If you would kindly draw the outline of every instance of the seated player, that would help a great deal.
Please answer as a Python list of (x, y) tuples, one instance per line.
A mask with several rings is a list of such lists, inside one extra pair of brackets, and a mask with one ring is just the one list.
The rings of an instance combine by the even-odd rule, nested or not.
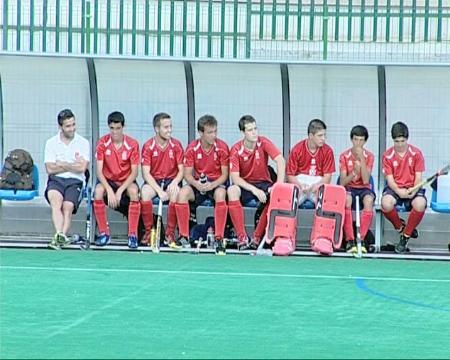
[[(425, 196), (425, 188), (420, 188), (413, 191), (410, 189), (422, 181), (422, 175), (425, 170), (425, 165), (424, 158), (420, 149), (408, 143), (409, 133), (407, 125), (402, 122), (396, 122), (391, 129), (391, 135), (394, 142), (393, 146), (385, 151), (382, 157), (383, 172), (387, 182), (381, 200), (381, 207), (384, 215), (393, 225), (400, 235), (399, 241), (395, 247), (395, 253), (405, 253), (407, 250), (407, 244), (411, 237), (417, 237), (417, 233), (416, 229), (423, 218), (427, 205), (427, 199)], [(395, 206), (403, 204), (407, 211), (411, 211), (406, 223), (400, 218)]]
[(138, 174), (139, 160), (139, 146), (138, 142), (124, 133), (125, 118), (121, 112), (113, 112), (108, 117), (109, 134), (102, 137), (98, 140), (96, 150), (97, 172), (98, 183), (95, 188), (93, 206), (99, 234), (94, 243), (99, 246), (103, 246), (110, 243), (110, 229), (108, 224), (105, 203), (111, 208), (128, 215), (128, 247), (133, 249), (138, 247), (137, 230), (140, 214), (139, 188), (136, 182), (136, 178)]
[(366, 253), (366, 245), (364, 241), (373, 219), (373, 205), (376, 196), (370, 184), (370, 179), (374, 161), (374, 154), (364, 148), (369, 136), (367, 128), (358, 124), (351, 129), (350, 136), (352, 147), (346, 150), (341, 154), (339, 159), (340, 169), (340, 184), (346, 188), (347, 192), (345, 211), (344, 228), (344, 232), (347, 243), (347, 252), (356, 252), (357, 250), (355, 243), (355, 236), (353, 228), (352, 208), (355, 208), (356, 196), (359, 196), (360, 208), (362, 208), (360, 233), (362, 241), (362, 251)]

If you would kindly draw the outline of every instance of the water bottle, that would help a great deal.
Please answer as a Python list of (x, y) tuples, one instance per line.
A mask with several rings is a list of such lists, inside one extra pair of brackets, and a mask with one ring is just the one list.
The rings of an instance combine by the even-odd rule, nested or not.
[[(207, 176), (203, 173), (201, 173), (199, 180), (201, 184), (206, 184), (207, 182)], [(199, 193), (203, 195), (206, 193), (202, 191)]]
[(207, 230), (207, 234), (206, 238), (207, 246), (210, 248), (214, 248), (215, 237), (214, 236), (214, 231), (212, 227), (210, 226)]

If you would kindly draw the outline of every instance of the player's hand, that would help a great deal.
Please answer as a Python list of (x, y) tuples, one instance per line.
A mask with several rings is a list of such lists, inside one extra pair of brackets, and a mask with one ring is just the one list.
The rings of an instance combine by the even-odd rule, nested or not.
[(407, 194), (407, 198), (412, 199), (416, 194), (418, 190), (419, 189), (415, 190), (408, 189), (406, 190), (408, 195)]
[(177, 183), (171, 182), (166, 189), (166, 191), (169, 197), (172, 198), (176, 198), (177, 194), (178, 195), (180, 187), (176, 184)]
[(363, 158), (363, 148), (361, 147), (357, 147), (353, 149), (353, 151), (354, 155), (357, 160), (362, 160)]
[(360, 175), (361, 167), (361, 162), (360, 160), (356, 160), (354, 164), (353, 173), (354, 171), (355, 177), (357, 177), (359, 173)]
[(203, 185), (203, 190), (201, 191), (205, 192), (212, 191), (214, 188), (213, 183), (212, 183), (208, 181), (204, 184)]
[(266, 203), (267, 199), (266, 193), (260, 189), (256, 188), (255, 189), (252, 193), (261, 203)]
[(305, 193), (309, 192), (310, 188), (310, 186), (306, 184), (300, 183), (300, 190)]
[(108, 207), (113, 208), (111, 209), (115, 209), (118, 207), (118, 203), (116, 199), (116, 195), (112, 189), (108, 189), (107, 192)]
[(409, 193), (408, 189), (402, 188), (400, 189), (399, 189), (397, 193), (400, 198), (405, 199), (409, 197)]
[(159, 199), (164, 202), (165, 200), (166, 202), (169, 198), (169, 196), (167, 192), (162, 190), (157, 192)]

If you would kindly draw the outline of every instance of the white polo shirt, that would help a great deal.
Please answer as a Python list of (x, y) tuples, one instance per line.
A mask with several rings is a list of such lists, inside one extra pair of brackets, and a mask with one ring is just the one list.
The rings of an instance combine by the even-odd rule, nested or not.
[[(53, 163), (57, 161), (64, 161), (70, 163), (75, 162), (76, 157), (80, 156), (90, 162), (91, 155), (90, 150), (90, 145), (87, 139), (75, 133), (74, 137), (70, 143), (66, 145), (61, 139), (59, 131), (56, 135), (47, 140), (45, 147), (44, 163)], [(85, 178), (84, 174), (70, 172), (58, 173), (57, 176), (64, 178), (75, 178), (84, 182)]]

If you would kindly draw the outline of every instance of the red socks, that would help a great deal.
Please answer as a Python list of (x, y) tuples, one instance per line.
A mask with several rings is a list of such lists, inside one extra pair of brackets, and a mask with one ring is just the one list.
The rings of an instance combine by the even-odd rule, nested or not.
[(98, 229), (99, 234), (100, 234), (104, 233), (108, 235), (110, 234), (109, 227), (107, 221), (106, 207), (104, 201), (102, 200), (94, 200), (93, 207)]
[(423, 212), (419, 212), (414, 209), (412, 209), (410, 215), (409, 215), (407, 223), (403, 233), (404, 233), (405, 236), (410, 237), (415, 228), (418, 226), (422, 219), (425, 213), (423, 210)]
[(240, 238), (244, 237), (246, 235), (244, 219), (244, 211), (242, 206), (239, 200), (235, 201), (229, 201), (228, 206), (229, 213), (236, 232), (237, 237)]
[(391, 222), (396, 230), (398, 230), (402, 227), (402, 223), (400, 218), (396, 209), (394, 207), (394, 209), (388, 212), (385, 212), (383, 211), (384, 216)]
[(175, 203), (171, 202), (169, 202), (167, 213), (167, 217), (166, 234), (171, 235), (173, 235), (175, 231), (177, 220), (176, 208)]
[(350, 208), (345, 208), (344, 228), (345, 239), (350, 241), (354, 240), (353, 222), (352, 213), (352, 209)]
[(215, 232), (215, 236), (222, 239), (224, 236), (224, 231), (226, 223), (227, 217), (227, 213), (228, 207), (225, 201), (219, 201), (215, 203), (214, 212)]
[(363, 238), (364, 240), (370, 227), (372, 222), (373, 216), (373, 211), (369, 211), (363, 210), (361, 213), (360, 228), (360, 232), (362, 240)]
[(128, 236), (133, 235), (137, 236), (137, 231), (140, 214), (140, 211), (141, 205), (139, 201), (131, 201), (129, 206), (128, 213)]
[(145, 229), (145, 231), (149, 233), (153, 224), (153, 206), (152, 201), (142, 201), (141, 199), (141, 214), (143, 222)]
[(176, 217), (178, 222), (179, 234), (184, 237), (189, 237), (189, 219), (190, 213), (189, 204), (187, 203), (176, 203), (175, 206), (176, 213)]
[(257, 242), (259, 244), (265, 232), (268, 221), (267, 219), (267, 215), (269, 204), (266, 204), (266, 205), (263, 210), (259, 219), (259, 221), (254, 231), (253, 237), (253, 241)]

